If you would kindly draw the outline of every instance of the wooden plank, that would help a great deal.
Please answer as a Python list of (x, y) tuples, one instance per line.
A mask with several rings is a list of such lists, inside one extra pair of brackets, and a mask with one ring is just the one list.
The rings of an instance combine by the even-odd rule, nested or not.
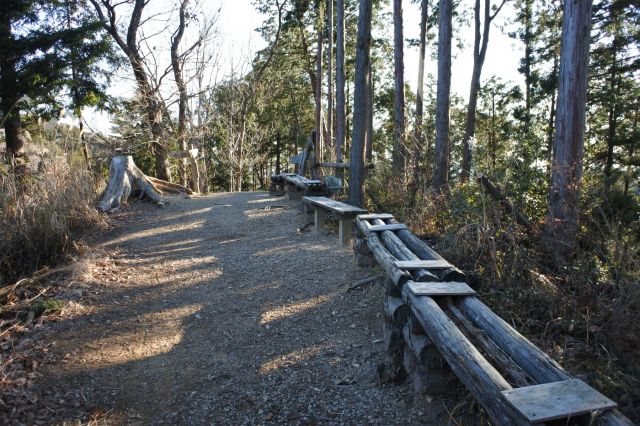
[(386, 213), (381, 213), (383, 214), (366, 214), (360, 215), (359, 214), (358, 219), (365, 220), (371, 220), (378, 219), (382, 220), (393, 219), (394, 215)]
[(369, 228), (369, 232), (374, 232), (393, 231), (407, 229), (406, 225), (402, 224), (390, 224), (388, 225), (373, 225)]
[(304, 199), (305, 201), (332, 211), (342, 214), (349, 214), (366, 213), (367, 210), (331, 199), (326, 197), (316, 196), (305, 196)]
[(536, 385), (502, 391), (503, 395), (507, 401), (531, 423), (540, 423), (553, 420), (563, 419), (600, 410), (616, 408), (617, 404), (595, 390), (579, 379), (572, 379), (563, 381)]
[(452, 265), (444, 259), (438, 259), (434, 260), (427, 260), (401, 261), (397, 261), (396, 264), (399, 268), (408, 270), (425, 269), (445, 269), (452, 268)]
[(457, 282), (419, 282), (409, 281), (407, 284), (410, 291), (417, 296), (465, 296), (474, 295), (477, 293), (465, 283)]

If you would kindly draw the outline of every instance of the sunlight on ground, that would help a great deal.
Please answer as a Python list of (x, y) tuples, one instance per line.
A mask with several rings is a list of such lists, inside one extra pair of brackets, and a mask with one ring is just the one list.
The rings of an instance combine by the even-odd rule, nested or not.
[(322, 345), (316, 345), (294, 351), (284, 355), (279, 356), (262, 364), (259, 369), (259, 374), (264, 375), (268, 374), (278, 369), (304, 362), (315, 356), (331, 346), (327, 344)]
[(158, 356), (169, 352), (182, 341), (184, 333), (184, 322), (187, 317), (196, 313), (202, 309), (202, 304), (194, 304), (161, 311), (138, 315), (134, 330), (117, 331), (117, 325), (112, 326), (113, 334), (96, 340), (86, 345), (79, 356), (80, 361), (70, 369), (81, 371), (87, 369), (105, 368)]
[(335, 295), (323, 295), (305, 301), (292, 303), (280, 306), (266, 311), (261, 314), (260, 324), (263, 325), (285, 318), (295, 315), (317, 306), (328, 302), (335, 298)]
[(269, 198), (263, 198), (255, 200), (248, 201), (247, 203), (250, 204), (255, 204), (262, 203), (280, 201), (284, 199), (281, 197), (271, 197)]
[(298, 243), (296, 244), (291, 244), (287, 246), (281, 246), (273, 247), (256, 252), (251, 256), (272, 256), (278, 254), (282, 254), (287, 253), (309, 251), (316, 252), (328, 250), (331, 247), (324, 244), (302, 244)]
[[(169, 223), (165, 226), (154, 227), (142, 231), (130, 233), (110, 241), (106, 246), (118, 245), (124, 242), (130, 241), (138, 239), (149, 238), (153, 240), (159, 240), (159, 237), (166, 234), (170, 234), (176, 232), (176, 225), (173, 223)], [(188, 230), (200, 228), (205, 224), (205, 220), (201, 219), (199, 220), (188, 223), (181, 224), (179, 232), (184, 232)]]

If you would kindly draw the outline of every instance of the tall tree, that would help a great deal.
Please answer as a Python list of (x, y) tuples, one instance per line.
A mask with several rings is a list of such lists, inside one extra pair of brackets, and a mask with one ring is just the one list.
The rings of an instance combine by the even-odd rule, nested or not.
[(148, 4), (149, 0), (133, 0), (133, 6), (125, 34), (121, 34), (120, 20), (117, 8), (125, 3), (113, 0), (90, 0), (103, 26), (129, 60), (145, 110), (147, 123), (150, 129), (152, 139), (151, 144), (155, 158), (156, 177), (170, 182), (171, 178), (168, 159), (165, 134), (162, 121), (167, 109), (159, 92), (159, 87), (154, 87), (143, 57), (140, 50), (138, 35), (141, 28), (144, 9)]
[(327, 0), (327, 82), (327, 148), (331, 150), (331, 157), (334, 158), (333, 143), (333, 47), (334, 39), (333, 41), (334, 26), (333, 24), (334, 10), (333, 6), (334, 0)]
[(316, 105), (315, 122), (316, 120), (315, 131), (315, 145), (316, 157), (318, 161), (322, 161), (323, 155), (323, 119), (322, 96), (322, 83), (323, 77), (322, 72), (323, 50), (324, 26), (324, 2), (320, 0), (316, 0), (317, 28), (317, 41), (316, 64), (316, 98), (315, 96)]
[(482, 69), (485, 59), (488, 45), (491, 22), (501, 10), (506, 1), (505, 0), (491, 13), (490, 0), (484, 0), (484, 18), (482, 26), (480, 17), (481, 11), (481, 0), (476, 0), (474, 9), (475, 25), (475, 32), (473, 54), (473, 68), (470, 87), (469, 102), (467, 112), (465, 128), (465, 134), (463, 140), (463, 157), (461, 174), (460, 176), (461, 182), (465, 182), (469, 179), (472, 161), (471, 139), (475, 133), (475, 121), (481, 74)]
[(371, 27), (372, 13), (372, 2), (368, 0), (360, 0), (358, 20), (358, 28), (356, 50), (356, 58), (352, 139), (350, 155), (349, 203), (356, 206), (363, 206), (363, 201), (364, 166), (363, 153), (367, 130), (367, 72), (370, 61)]
[(451, 49), (453, 4), (452, 0), (440, 0), (438, 11), (439, 15), (438, 58), (438, 74), (436, 108), (436, 129), (434, 174), (432, 181), (432, 189), (436, 192), (448, 191), (450, 137), (449, 133), (450, 117), (449, 111), (450, 105), (451, 65)]
[[(179, 48), (181, 42), (184, 35), (187, 22), (187, 9), (190, 0), (182, 0), (180, 4), (178, 26), (172, 37), (171, 44), (171, 61), (174, 77), (178, 91), (178, 127), (177, 131), (179, 143), (181, 150), (186, 151), (188, 147), (186, 138), (187, 108), (188, 97), (187, 88), (183, 76), (182, 62), (180, 57)], [(180, 164), (180, 183), (186, 186), (187, 180), (187, 169), (186, 159), (181, 159)], [(191, 188), (197, 191), (199, 188)]]
[(421, 150), (423, 146), (423, 136), (422, 132), (424, 108), (424, 76), (425, 64), (426, 42), (428, 14), (428, 0), (421, 0), (421, 15), (420, 26), (419, 47), (418, 70), (417, 88), (416, 92), (415, 119), (413, 154), (414, 165), (413, 166), (413, 178), (415, 187), (414, 192), (412, 197), (414, 202), (420, 179), (420, 172)]
[(395, 174), (400, 174), (404, 172), (405, 162), (405, 105), (404, 82), (404, 48), (402, 0), (393, 0), (394, 41), (394, 121), (395, 125), (394, 136), (394, 142), (392, 152), (392, 169)]
[(3, 0), (0, 5), (0, 120), (5, 130), (5, 141), (10, 159), (19, 158), (23, 155), (23, 146), (26, 140), (22, 126), (21, 113), (22, 105), (20, 101), (24, 96), (34, 99), (34, 103), (41, 103), (60, 107), (57, 96), (65, 87), (72, 93), (70, 105), (74, 110), (104, 98), (104, 85), (96, 80), (99, 58), (104, 57), (109, 53), (109, 45), (100, 34), (100, 24), (85, 15), (76, 15), (72, 18), (73, 11), (69, 10), (65, 2), (58, 0), (46, 2), (31, 0)]
[(345, 91), (345, 45), (344, 32), (345, 28), (344, 15), (344, 0), (337, 0), (336, 5), (336, 98), (336, 139), (335, 143), (336, 153), (336, 162), (342, 162), (342, 152), (345, 142), (346, 130)]
[(592, 0), (565, 0), (563, 15), (561, 53), (559, 69), (558, 98), (551, 185), (549, 197), (549, 212), (545, 229), (546, 234), (562, 237), (563, 241), (570, 243), (575, 237), (575, 232), (577, 228), (578, 210), (584, 141), (587, 84), (587, 69), (589, 53), (592, 6)]

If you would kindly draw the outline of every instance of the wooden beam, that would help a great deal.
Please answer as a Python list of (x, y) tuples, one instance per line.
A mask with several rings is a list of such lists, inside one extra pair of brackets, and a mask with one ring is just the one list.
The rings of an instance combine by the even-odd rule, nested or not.
[(410, 270), (423, 269), (447, 269), (453, 267), (450, 263), (443, 259), (438, 259), (436, 260), (428, 260), (406, 261), (400, 261), (396, 262), (396, 266), (402, 269)]
[(376, 232), (391, 231), (395, 231), (405, 229), (407, 229), (406, 225), (402, 224), (391, 224), (389, 225), (374, 225), (368, 228), (369, 232)]
[(477, 293), (465, 283), (455, 282), (418, 282), (410, 281), (406, 284), (413, 295), (420, 296), (428, 296), (433, 297), (440, 296), (465, 296), (474, 295)]

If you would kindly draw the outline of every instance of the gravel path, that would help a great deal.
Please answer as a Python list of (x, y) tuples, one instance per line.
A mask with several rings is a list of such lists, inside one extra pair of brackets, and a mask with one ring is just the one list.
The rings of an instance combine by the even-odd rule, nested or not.
[(211, 195), (192, 199), (173, 197), (163, 209), (139, 202), (119, 214), (118, 225), (95, 244), (97, 251), (106, 255), (89, 260), (83, 276), (78, 275), (78, 301), (87, 308), (78, 315), (47, 326), (56, 360), (45, 367), (37, 388), (41, 408), (54, 423), (93, 422), (111, 424), (447, 424), (454, 402), (415, 395), (410, 384), (393, 383), (387, 376), (382, 345), (382, 289), (380, 284), (349, 292), (347, 287), (368, 273), (355, 267), (351, 249), (338, 246), (336, 234), (316, 236), (308, 225), (309, 217), (299, 211), (297, 205), (261, 192)]

